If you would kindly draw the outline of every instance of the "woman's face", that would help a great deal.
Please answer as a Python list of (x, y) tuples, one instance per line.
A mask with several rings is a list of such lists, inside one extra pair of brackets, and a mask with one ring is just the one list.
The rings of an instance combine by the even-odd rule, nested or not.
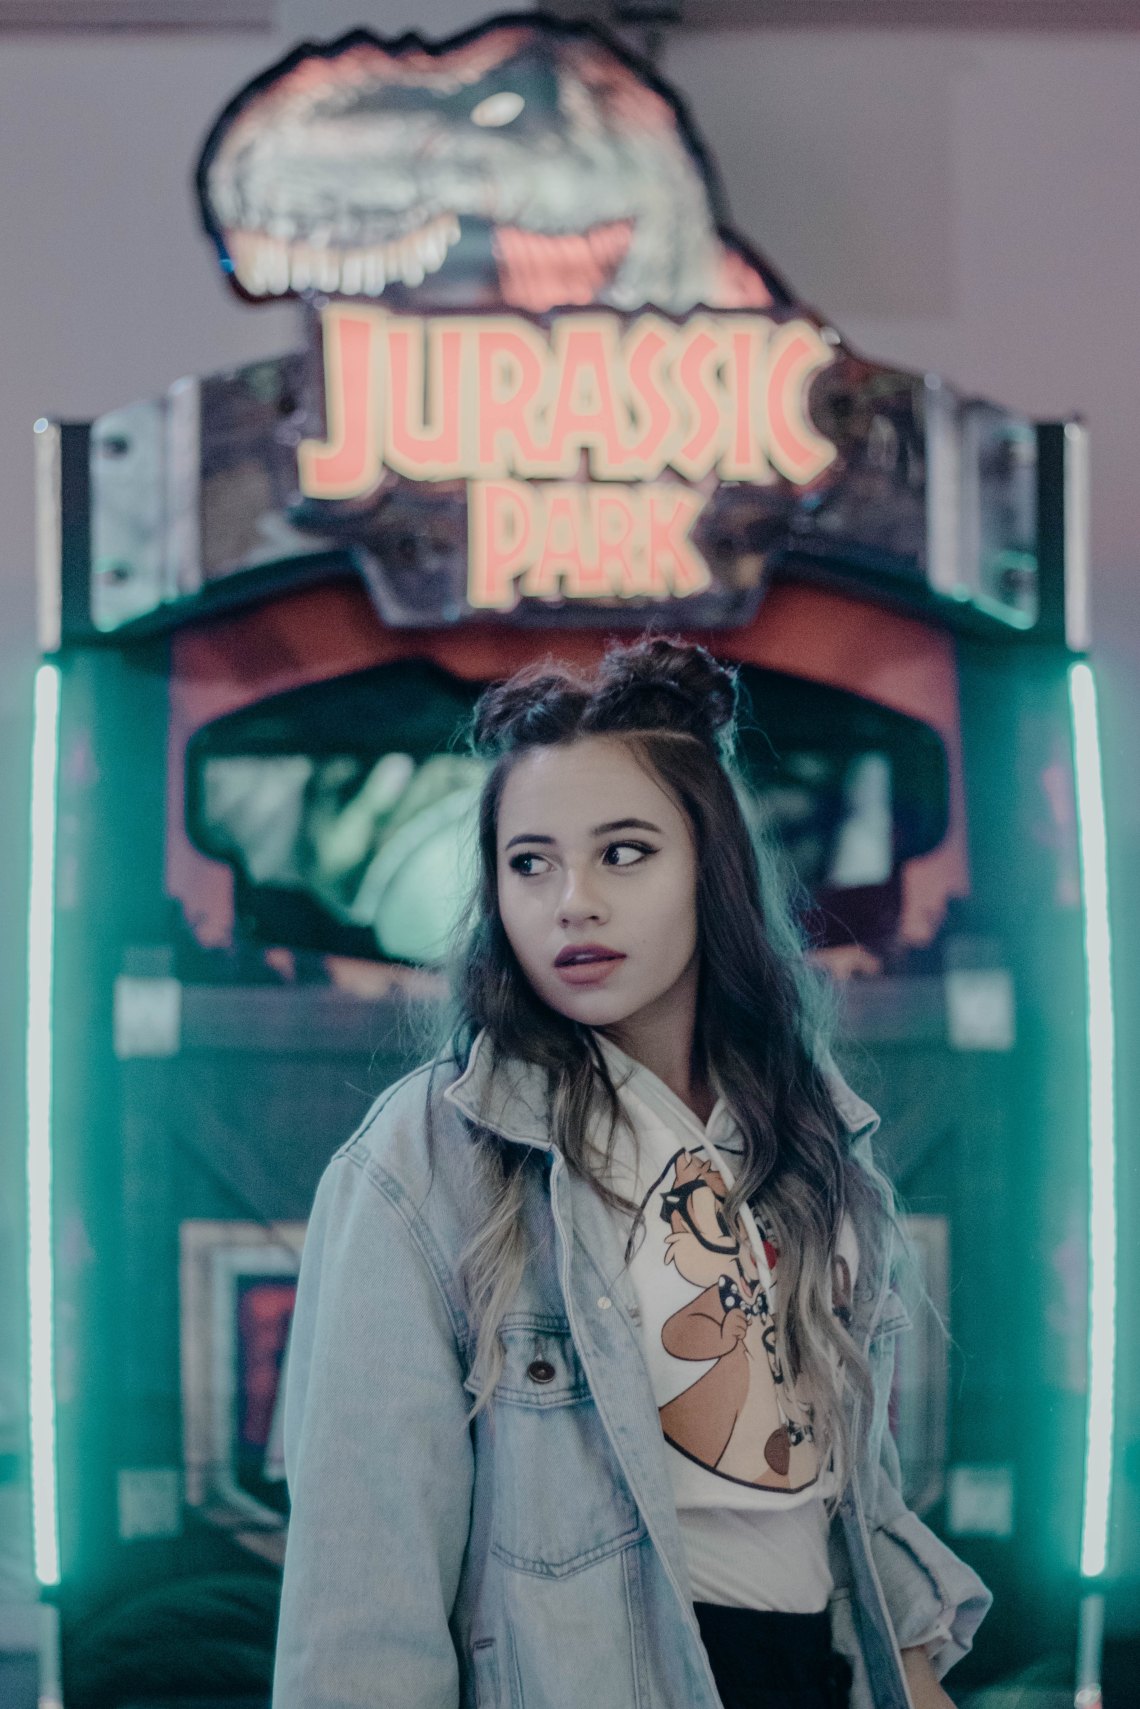
[[(655, 1005), (660, 1012), (694, 986), (697, 963), (696, 862), (693, 834), (686, 815), (662, 786), (636, 760), (619, 738), (587, 737), (568, 745), (536, 748), (517, 761), (508, 775), (500, 801), (497, 831), (498, 899), (506, 935), (531, 986), (550, 1007), (573, 1020), (595, 1027), (616, 1027)], [(610, 954), (608, 959), (564, 963), (567, 955), (581, 945)]]

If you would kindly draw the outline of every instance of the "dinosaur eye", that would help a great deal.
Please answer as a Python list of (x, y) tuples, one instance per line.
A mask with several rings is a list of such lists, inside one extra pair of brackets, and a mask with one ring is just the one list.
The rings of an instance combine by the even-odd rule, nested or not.
[(499, 128), (511, 123), (521, 112), (525, 104), (524, 98), (513, 91), (501, 91), (487, 97), (476, 105), (470, 115), (473, 124), (486, 128)]

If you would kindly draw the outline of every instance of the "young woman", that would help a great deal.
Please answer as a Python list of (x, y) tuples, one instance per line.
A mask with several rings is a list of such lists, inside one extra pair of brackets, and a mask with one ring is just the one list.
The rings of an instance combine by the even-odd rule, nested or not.
[(892, 1212), (867, 1144), (878, 1119), (834, 1070), (806, 966), (766, 854), (751, 840), (729, 772), (735, 681), (703, 648), (650, 639), (611, 650), (592, 678), (555, 665), (528, 670), (482, 696), (474, 721), (475, 748), (492, 762), (480, 805), (478, 882), (454, 978), (459, 1015), (447, 1051), (387, 1091), (321, 1179), (303, 1256), (286, 1387), (285, 1454), (292, 1503), (275, 1674), (274, 1709), (719, 1709), (933, 1709), (950, 1704), (937, 1679), (968, 1647), (990, 1600), (982, 1583), (903, 1506), (886, 1418), (894, 1336), (904, 1319), (891, 1286)]

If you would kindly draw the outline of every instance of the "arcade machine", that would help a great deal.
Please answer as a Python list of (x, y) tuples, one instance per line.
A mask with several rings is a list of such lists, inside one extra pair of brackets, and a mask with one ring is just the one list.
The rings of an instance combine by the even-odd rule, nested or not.
[[(406, 1069), (445, 988), (439, 958), (467, 876), (469, 813), (483, 774), (460, 737), (480, 687), (538, 655), (595, 660), (611, 635), (650, 628), (697, 639), (738, 666), (745, 697), (740, 756), (749, 812), (778, 836), (803, 888), (806, 929), (840, 996), (848, 1076), (883, 1111), (882, 1159), (898, 1184), (932, 1303), (899, 1346), (895, 1421), (910, 1500), (994, 1586), (997, 1605), (956, 1685), (982, 1684), (1074, 1642), (1079, 1598), (1092, 1686), (1111, 1465), (1111, 1086), (1095, 714), (1085, 650), (1084, 433), (1076, 422), (1040, 424), (857, 355), (727, 223), (711, 164), (682, 105), (645, 65), (593, 30), (530, 17), (496, 20), (442, 44), (356, 34), (299, 49), (237, 94), (209, 133), (197, 172), (203, 219), (231, 285), (248, 303), (296, 298), (304, 338), (282, 358), (175, 384), (164, 397), (38, 428), (45, 664), (39, 678), (29, 1144), (33, 1264), (33, 1430), (37, 1571), (60, 1615), (66, 1709), (210, 1702), (266, 1704), (287, 1511), (277, 1405), (304, 1223), (321, 1169), (381, 1089)], [(1095, 1232), (1091, 1338), (1086, 1266), (1090, 1214)]]

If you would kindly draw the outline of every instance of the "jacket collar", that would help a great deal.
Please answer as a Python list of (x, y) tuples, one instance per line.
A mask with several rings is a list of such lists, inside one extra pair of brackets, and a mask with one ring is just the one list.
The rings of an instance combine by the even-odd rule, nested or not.
[[(506, 1139), (548, 1150), (552, 1149), (547, 1108), (547, 1077), (544, 1068), (510, 1056), (494, 1060), (493, 1044), (486, 1027), (475, 1037), (465, 1069), (442, 1096), (478, 1126), (488, 1128)], [(838, 1113), (852, 1140), (873, 1134), (881, 1123), (877, 1112), (851, 1089), (828, 1053), (820, 1064)]]
[(826, 1052), (819, 1065), (838, 1113), (846, 1128), (852, 1141), (873, 1135), (882, 1123), (877, 1111), (853, 1090), (837, 1067), (830, 1052)]
[(495, 1062), (493, 1042), (486, 1027), (476, 1035), (464, 1070), (442, 1096), (478, 1126), (488, 1128), (508, 1140), (552, 1150), (547, 1105), (547, 1075), (542, 1067), (514, 1057), (501, 1056)]

